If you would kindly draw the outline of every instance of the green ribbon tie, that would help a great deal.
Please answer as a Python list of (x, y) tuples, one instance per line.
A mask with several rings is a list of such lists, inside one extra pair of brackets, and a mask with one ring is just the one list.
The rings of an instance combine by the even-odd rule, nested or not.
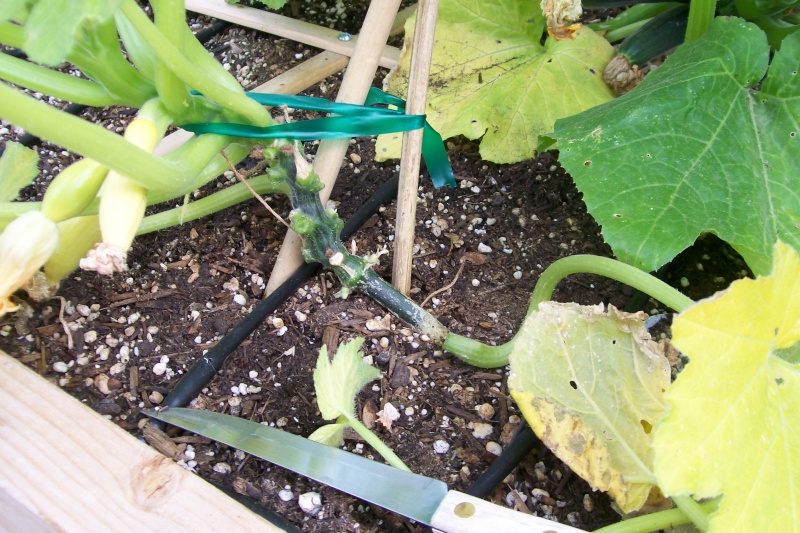
[[(265, 106), (286, 106), (290, 108), (317, 111), (339, 115), (331, 117), (260, 127), (244, 124), (219, 122), (185, 124), (182, 128), (195, 134), (210, 133), (241, 137), (263, 139), (274, 139), (281, 138), (301, 141), (366, 136), (409, 131), (423, 128), (422, 154), (435, 188), (445, 185), (455, 186), (455, 180), (441, 136), (425, 121), (425, 115), (405, 115), (405, 101), (373, 87), (369, 91), (364, 105), (338, 103), (315, 97), (247, 92), (247, 96)], [(396, 106), (397, 110), (374, 106), (379, 104)]]

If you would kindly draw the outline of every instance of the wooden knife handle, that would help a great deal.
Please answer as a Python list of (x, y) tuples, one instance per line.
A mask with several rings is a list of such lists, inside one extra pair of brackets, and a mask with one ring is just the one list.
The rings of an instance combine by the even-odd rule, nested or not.
[(505, 532), (514, 533), (586, 533), (582, 530), (543, 518), (512, 510), (466, 494), (451, 490), (447, 494), (433, 515), (431, 526), (436, 529), (448, 533), (481, 533), (492, 532), (501, 533)]

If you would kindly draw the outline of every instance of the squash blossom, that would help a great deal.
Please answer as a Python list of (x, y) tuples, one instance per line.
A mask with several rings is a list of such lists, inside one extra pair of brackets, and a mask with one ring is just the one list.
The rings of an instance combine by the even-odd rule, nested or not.
[(548, 33), (553, 39), (558, 40), (572, 39), (574, 34), (582, 25), (576, 22), (580, 19), (582, 12), (582, 5), (581, 0), (541, 0), (541, 9), (547, 20), (547, 29)]
[(7, 313), (17, 310), (19, 306), (12, 302), (10, 298), (14, 292), (29, 282), (55, 251), (59, 242), (59, 232), (56, 224), (39, 211), (31, 211), (21, 215), (7, 225), (0, 237), (0, 317)]
[[(102, 242), (95, 245), (79, 263), (80, 268), (108, 275), (127, 270), (127, 253), (131, 246), (135, 235), (144, 217), (147, 201), (147, 190), (128, 178), (112, 170), (107, 176), (100, 192), (100, 200), (99, 213)], [(146, 118), (137, 118), (126, 129), (124, 137), (133, 144), (152, 153), (161, 136), (157, 124)]]

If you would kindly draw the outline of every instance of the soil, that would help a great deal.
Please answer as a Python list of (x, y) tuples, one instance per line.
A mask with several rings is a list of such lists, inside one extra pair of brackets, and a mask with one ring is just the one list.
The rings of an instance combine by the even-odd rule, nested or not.
[[(58, 298), (40, 304), (29, 301), (23, 312), (0, 320), (0, 347), (108, 419), (138, 436), (145, 420), (140, 410), (156, 406), (203, 352), (215, 344), (259, 302), (286, 229), (254, 199), (203, 219), (137, 238), (129, 257), (130, 272), (111, 278), (78, 271), (62, 283)], [(340, 283), (325, 271), (310, 279), (229, 357), (224, 368), (193, 403), (204, 408), (235, 414), (305, 436), (325, 423), (317, 409), (311, 373), (323, 341), (330, 349), (354, 337), (366, 337), (364, 352), (382, 372), (380, 377), (358, 396), (357, 412), (414, 472), (446, 481), (450, 488), (465, 491), (497, 457), (486, 450), (490, 441), (506, 446), (521, 417), (508, 392), (506, 368), (487, 370), (468, 366), (426, 340), (358, 292), (343, 300), (334, 296)], [(497, 165), (480, 160), (475, 143), (456, 138), (447, 144), (458, 187), (434, 189), (426, 177), (420, 183), (412, 298), (425, 304), (451, 331), (497, 345), (510, 339), (522, 322), (533, 287), (543, 269), (560, 257), (584, 253), (612, 256), (594, 220), (589, 216), (578, 192), (552, 152), (516, 165)], [(303, 531), (423, 531), (423, 526), (222, 445), (171, 430), (165, 451), (184, 466), (280, 515)], [(491, 501), (589, 530), (620, 520), (606, 496), (593, 490), (540, 444), (490, 495)], [(249, 89), (311, 57), (316, 50), (239, 27), (229, 27), (207, 44)], [(660, 275), (692, 298), (707, 297), (747, 272), (739, 256), (715, 238), (707, 235), (676, 259)], [(332, 197), (345, 220), (397, 171), (397, 162), (375, 163), (373, 138), (353, 139)], [(603, 278), (585, 275), (562, 281), (553, 299), (592, 305), (599, 302), (660, 313), (668, 311), (629, 288)], [(360, 254), (389, 249), (375, 269), (387, 279), (391, 274), (395, 208), (392, 202), (367, 221), (352, 240)], [(43, 176), (23, 193), (24, 200), (40, 199), (48, 178), (73, 159), (72, 155), (46, 143), (39, 143)], [(128, 109), (84, 111), (84, 117), (120, 131), (131, 115)], [(298, 496), (313, 490), (321, 494), (322, 508), (308, 516), (298, 507)], [(476, 438), (470, 425), (484, 421), (475, 407), (492, 405), (491, 434)], [(375, 415), (389, 402), (401, 413), (390, 429), (374, 421)], [(332, 97), (340, 79), (334, 76), (304, 94)], [(347, 435), (345, 449), (373, 458), (374, 452), (354, 435)], [(234, 180), (230, 172), (193, 195), (198, 198)], [(291, 206), (284, 197), (265, 198), (285, 219)], [(189, 21), (199, 29), (213, 21), (195, 16)], [(435, 452), (433, 442), (444, 441), (450, 446), (446, 453)], [(366, 323), (375, 319), (385, 320), (379, 331)], [(4, 123), (13, 139), (22, 133)]]

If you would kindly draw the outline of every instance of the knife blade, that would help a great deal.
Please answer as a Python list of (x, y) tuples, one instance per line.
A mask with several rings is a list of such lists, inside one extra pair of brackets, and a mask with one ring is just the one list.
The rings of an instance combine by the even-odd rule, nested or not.
[(159, 411), (144, 410), (146, 415), (228, 445), (329, 486), (447, 533), (465, 533), (493, 531), (525, 531), (531, 533), (585, 533), (585, 531), (549, 520), (515, 511), (448, 488), (442, 481), (405, 471), (256, 422), (215, 412), (183, 408), (166, 408)]

